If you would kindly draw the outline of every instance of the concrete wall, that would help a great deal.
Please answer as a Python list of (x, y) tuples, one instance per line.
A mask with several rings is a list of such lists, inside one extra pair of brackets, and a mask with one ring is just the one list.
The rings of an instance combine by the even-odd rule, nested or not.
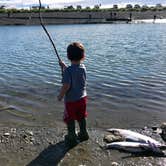
[[(113, 11), (113, 12), (108, 11), (102, 12), (104, 11), (100, 12), (52, 12), (42, 13), (42, 17), (44, 21), (45, 24), (70, 24), (89, 23), (106, 23), (110, 21), (112, 19), (129, 19), (131, 15), (132, 17), (132, 19), (153, 19), (155, 14), (157, 17), (158, 18), (166, 18), (166, 11), (156, 11), (136, 12), (117, 12)], [(0, 25), (10, 25), (17, 24), (30, 25), (39, 24), (39, 14), (37, 13), (0, 13)]]

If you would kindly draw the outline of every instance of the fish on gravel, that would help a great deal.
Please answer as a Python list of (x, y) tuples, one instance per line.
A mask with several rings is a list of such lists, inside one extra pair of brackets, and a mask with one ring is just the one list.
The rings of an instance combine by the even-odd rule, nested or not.
[(129, 130), (123, 129), (111, 128), (106, 130), (109, 132), (110, 132), (115, 135), (119, 136), (119, 135), (125, 138), (125, 141), (133, 142), (144, 143), (149, 144), (149, 142), (156, 145), (156, 146), (161, 145), (161, 143), (148, 136), (140, 134), (140, 133)]
[(105, 149), (114, 149), (125, 152), (132, 153), (144, 153), (148, 154), (148, 153), (156, 155), (164, 155), (164, 153), (165, 152), (161, 151), (166, 149), (166, 145), (156, 145), (149, 142), (150, 143), (146, 143), (132, 142), (127, 142), (124, 141), (120, 142), (116, 142), (110, 143), (105, 146)]

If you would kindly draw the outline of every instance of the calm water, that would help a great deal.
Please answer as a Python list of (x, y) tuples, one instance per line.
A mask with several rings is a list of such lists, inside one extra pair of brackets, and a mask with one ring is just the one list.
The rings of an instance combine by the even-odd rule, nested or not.
[[(125, 127), (147, 125), (154, 124), (166, 120), (166, 31), (165, 24), (121, 24), (113, 25), (70, 25), (48, 26), (48, 30), (52, 35), (57, 46), (58, 51), (63, 60), (67, 62), (66, 55), (66, 48), (69, 43), (73, 41), (80, 41), (85, 45), (86, 51), (86, 58), (85, 63), (88, 73), (88, 88), (89, 102), (88, 106), (89, 114), (89, 123), (97, 127), (112, 126), (110, 125)], [(0, 118), (1, 124), (11, 123), (24, 124), (31, 124), (54, 125), (58, 120), (61, 121), (63, 112), (63, 102), (58, 102), (56, 99), (61, 83), (61, 75), (56, 56), (54, 54), (52, 47), (45, 34), (42, 30), (40, 26), (0, 26), (0, 80)]]

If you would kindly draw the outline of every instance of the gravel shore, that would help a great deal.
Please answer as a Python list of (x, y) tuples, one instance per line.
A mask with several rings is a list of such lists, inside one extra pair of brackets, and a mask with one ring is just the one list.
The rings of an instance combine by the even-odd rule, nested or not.
[[(5, 166), (53, 166), (57, 165), (64, 166), (88, 166), (92, 165), (96, 166), (103, 165), (101, 166), (118, 165), (131, 165), (135, 166), (139, 165), (150, 166), (148, 165), (163, 166), (166, 164), (166, 158), (162, 157), (144, 156), (132, 156), (127, 153), (120, 153), (119, 151), (111, 150), (105, 150), (100, 147), (104, 145), (103, 138), (107, 131), (100, 129), (89, 129), (90, 140), (86, 141), (79, 144), (70, 150), (65, 144), (63, 140), (66, 133), (66, 128), (62, 126), (53, 128), (39, 127), (27, 127), (23, 126), (18, 128), (10, 127), (0, 127), (0, 165)], [(162, 141), (161, 137), (151, 129), (141, 129), (137, 131), (139, 132), (151, 136), (159, 141), (163, 142)]]

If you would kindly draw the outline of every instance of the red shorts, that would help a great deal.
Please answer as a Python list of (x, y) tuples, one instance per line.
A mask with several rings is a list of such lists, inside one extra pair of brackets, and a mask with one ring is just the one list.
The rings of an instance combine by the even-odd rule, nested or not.
[(87, 117), (86, 105), (87, 101), (87, 97), (84, 97), (80, 99), (80, 100), (72, 102), (66, 102), (65, 105), (64, 118), (64, 122), (67, 123), (72, 120), (76, 120), (79, 121), (83, 118)]

